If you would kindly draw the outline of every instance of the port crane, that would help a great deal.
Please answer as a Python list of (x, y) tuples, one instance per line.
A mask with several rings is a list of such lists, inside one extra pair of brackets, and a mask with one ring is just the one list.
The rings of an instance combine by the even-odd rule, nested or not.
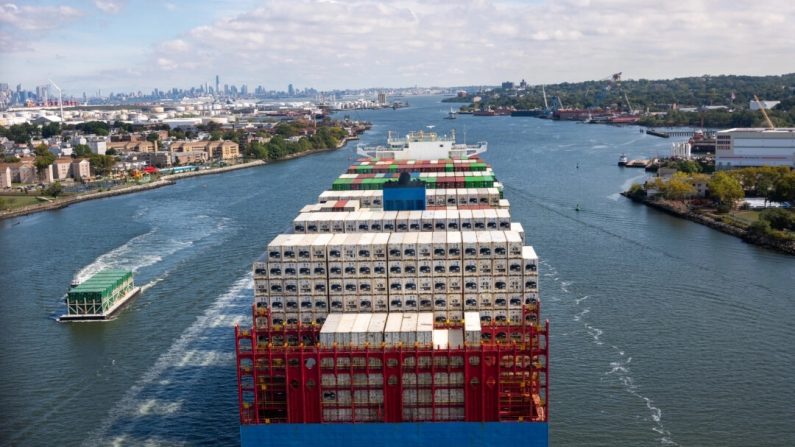
[(755, 96), (754, 94), (755, 103), (756, 102), (760, 110), (764, 117), (769, 129), (775, 129), (775, 127), (772, 122), (767, 113), (764, 105), (759, 99), (756, 94)]

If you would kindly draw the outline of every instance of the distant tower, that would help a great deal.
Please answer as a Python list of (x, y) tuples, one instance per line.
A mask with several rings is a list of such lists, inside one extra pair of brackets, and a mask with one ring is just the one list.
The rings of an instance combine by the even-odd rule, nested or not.
[(294, 96), (295, 92), (294, 88), (292, 84), (289, 84), (288, 87), (288, 95), (290, 96)]
[(216, 75), (215, 78), (215, 93), (218, 94), (220, 93), (220, 84), (219, 75)]

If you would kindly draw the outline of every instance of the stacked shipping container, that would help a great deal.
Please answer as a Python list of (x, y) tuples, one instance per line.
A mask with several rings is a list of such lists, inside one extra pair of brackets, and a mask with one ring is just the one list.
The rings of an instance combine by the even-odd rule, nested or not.
[[(276, 422), (305, 423), (461, 421), (546, 421), (548, 386), (546, 361), (548, 326), (540, 324), (538, 289), (538, 259), (532, 247), (526, 246), (523, 226), (510, 221), (508, 205), (489, 167), (478, 159), (455, 160), (375, 161), (355, 164), (319, 197), (319, 204), (305, 206), (293, 223), (293, 233), (278, 235), (254, 265), (255, 295), (252, 329), (236, 331), (241, 424)], [(425, 183), (428, 211), (383, 211), (381, 185), (404, 171)]]

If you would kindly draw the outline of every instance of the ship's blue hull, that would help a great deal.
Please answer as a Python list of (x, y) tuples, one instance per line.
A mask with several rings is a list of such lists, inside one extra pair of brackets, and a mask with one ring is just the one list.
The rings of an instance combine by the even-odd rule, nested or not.
[(422, 446), (435, 447), (482, 447), (487, 446), (520, 447), (546, 447), (548, 443), (548, 423), (507, 422), (457, 422), (443, 423), (374, 423), (346, 424), (266, 424), (241, 426), (241, 447), (252, 447), (256, 446), (303, 447), (318, 445), (337, 447), (418, 447)]

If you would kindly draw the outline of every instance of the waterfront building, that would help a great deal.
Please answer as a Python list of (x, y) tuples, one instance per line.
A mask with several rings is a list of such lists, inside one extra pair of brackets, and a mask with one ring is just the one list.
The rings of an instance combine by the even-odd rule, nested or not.
[(0, 163), (0, 188), (11, 188), (12, 185), (11, 168), (8, 163)]
[(191, 141), (186, 141), (182, 140), (173, 142), (170, 147), (171, 152), (183, 152), (202, 151), (207, 154), (207, 159), (230, 160), (240, 157), (239, 145), (233, 141), (225, 140), (211, 141), (207, 140)]
[(55, 160), (52, 165), (53, 171), (53, 178), (56, 180), (64, 180), (70, 178), (71, 168), (74, 161), (71, 157), (63, 157)]
[(716, 169), (728, 169), (742, 167), (765, 166), (788, 166), (795, 169), (795, 128), (778, 128), (774, 129), (762, 128), (735, 128), (717, 132), (716, 155)]
[(71, 168), (72, 176), (75, 180), (78, 180), (86, 178), (90, 178), (90, 163), (88, 159), (77, 159), (72, 162)]
[(111, 142), (107, 143), (107, 148), (116, 150), (118, 152), (139, 152), (144, 153), (151, 152), (155, 152), (157, 148), (156, 144), (153, 142), (144, 140), (140, 141), (129, 141)]

